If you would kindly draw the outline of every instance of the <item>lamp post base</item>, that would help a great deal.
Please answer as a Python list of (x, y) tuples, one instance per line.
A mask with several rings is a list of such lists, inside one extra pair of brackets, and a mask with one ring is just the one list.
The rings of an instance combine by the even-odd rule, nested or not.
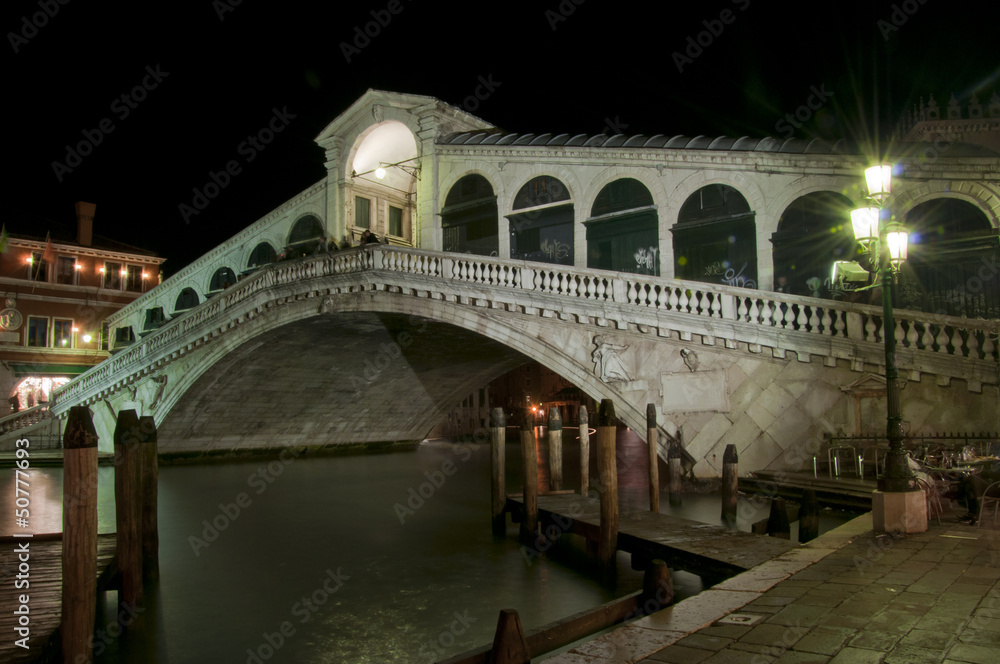
[(873, 528), (876, 533), (902, 533), (906, 534), (925, 532), (928, 526), (926, 498), (922, 490), (899, 492), (889, 492), (877, 490), (872, 493), (872, 508)]

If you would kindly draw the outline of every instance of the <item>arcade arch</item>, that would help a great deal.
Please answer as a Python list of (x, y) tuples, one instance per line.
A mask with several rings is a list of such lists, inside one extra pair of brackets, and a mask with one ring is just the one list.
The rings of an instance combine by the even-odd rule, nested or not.
[(745, 197), (733, 187), (717, 183), (702, 187), (689, 196), (679, 211), (677, 223), (672, 230), (676, 278), (711, 283), (721, 283), (733, 286), (757, 288), (757, 262), (755, 217)]

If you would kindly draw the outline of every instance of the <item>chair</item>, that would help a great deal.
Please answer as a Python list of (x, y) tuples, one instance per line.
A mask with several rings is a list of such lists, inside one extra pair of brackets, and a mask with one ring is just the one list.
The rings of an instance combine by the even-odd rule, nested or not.
[(977, 526), (981, 526), (985, 510), (988, 504), (992, 504), (994, 508), (993, 524), (996, 525), (998, 513), (1000, 510), (1000, 481), (993, 483), (986, 487), (981, 497), (979, 497), (980, 509), (978, 517)]
[(931, 520), (936, 515), (939, 525), (941, 525), (941, 516), (943, 509), (936, 486), (930, 482), (922, 478), (918, 477), (916, 480), (919, 487), (925, 494), (927, 505), (927, 510), (928, 524)]

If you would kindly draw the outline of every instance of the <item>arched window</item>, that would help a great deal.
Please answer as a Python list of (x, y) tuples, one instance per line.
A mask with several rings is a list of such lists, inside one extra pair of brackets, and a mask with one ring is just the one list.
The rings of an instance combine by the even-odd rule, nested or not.
[(511, 244), (511, 258), (567, 265), (572, 265), (574, 260), (573, 222), (574, 216), (573, 207), (568, 189), (558, 179), (548, 176), (539, 176), (524, 185), (515, 196), (512, 213), (509, 217)]
[(174, 308), (175, 312), (187, 310), (196, 306), (201, 302), (197, 293), (192, 287), (186, 287), (180, 291), (176, 300)]
[(660, 254), (658, 232), (658, 216), (649, 190), (640, 181), (630, 178), (623, 178), (607, 184), (599, 193), (591, 210), (591, 217), (584, 223), (587, 230), (587, 266), (593, 268), (659, 276), (660, 272)]
[(321, 222), (315, 215), (307, 215), (297, 220), (293, 226), (289, 235), (289, 245), (316, 239), (325, 239), (325, 233)]
[(212, 277), (209, 288), (209, 291), (213, 293), (223, 290), (229, 286), (235, 284), (237, 280), (234, 271), (227, 267), (221, 267), (216, 270)]
[(824, 191), (807, 194), (798, 198), (786, 208), (779, 219), (777, 230), (771, 237), (775, 287), (776, 291), (783, 277), (785, 281), (781, 291), (800, 295), (828, 297), (833, 263), (839, 260), (856, 260), (858, 246), (854, 238), (850, 217), (851, 201), (839, 193)]
[(459, 180), (450, 190), (442, 210), (443, 250), (447, 251), (492, 256), (498, 255), (498, 216), (497, 199), (490, 184), (486, 178), (477, 174), (470, 174)]
[(701, 188), (689, 197), (682, 206), (673, 233), (673, 242), (676, 278), (743, 287), (757, 288), (756, 232), (753, 213), (744, 197), (735, 188), (722, 184), (712, 184)]
[(268, 242), (260, 242), (251, 253), (247, 262), (247, 269), (249, 270), (258, 268), (271, 263), (275, 262), (277, 256), (274, 248)]
[(996, 230), (992, 228), (985, 214), (973, 204), (955, 198), (940, 198), (917, 205), (906, 214), (903, 223), (910, 232), (908, 258), (903, 265), (897, 288), (896, 299), (899, 307), (957, 316), (995, 319), (1000, 317), (1000, 276), (995, 267), (1000, 256)]

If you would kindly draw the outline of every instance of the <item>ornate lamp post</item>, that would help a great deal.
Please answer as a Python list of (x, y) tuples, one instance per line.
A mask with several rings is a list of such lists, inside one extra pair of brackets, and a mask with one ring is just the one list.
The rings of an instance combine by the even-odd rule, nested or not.
[[(907, 257), (908, 231), (899, 224), (891, 221), (883, 222), (880, 218), (891, 189), (891, 165), (878, 165), (865, 170), (869, 198), (876, 205), (852, 210), (851, 217), (856, 239), (869, 255), (872, 266), (871, 271), (879, 277), (882, 290), (883, 318), (883, 338), (885, 350), (887, 411), (887, 434), (889, 449), (882, 477), (878, 480), (878, 490), (884, 494), (919, 492), (904, 449), (897, 368), (895, 360), (895, 325), (893, 315), (892, 290), (897, 281), (899, 269)], [(877, 530), (903, 530), (913, 532), (926, 530), (926, 522), (920, 523), (918, 518), (907, 518), (908, 506), (914, 505), (915, 501), (904, 499), (892, 508), (888, 508), (883, 495), (873, 506), (875, 512), (879, 512), (877, 504), (883, 505), (882, 514), (875, 516)], [(894, 511), (894, 516), (886, 516), (889, 511)], [(921, 495), (919, 501), (922, 506), (924, 502)], [(883, 519), (879, 528), (879, 516)]]

